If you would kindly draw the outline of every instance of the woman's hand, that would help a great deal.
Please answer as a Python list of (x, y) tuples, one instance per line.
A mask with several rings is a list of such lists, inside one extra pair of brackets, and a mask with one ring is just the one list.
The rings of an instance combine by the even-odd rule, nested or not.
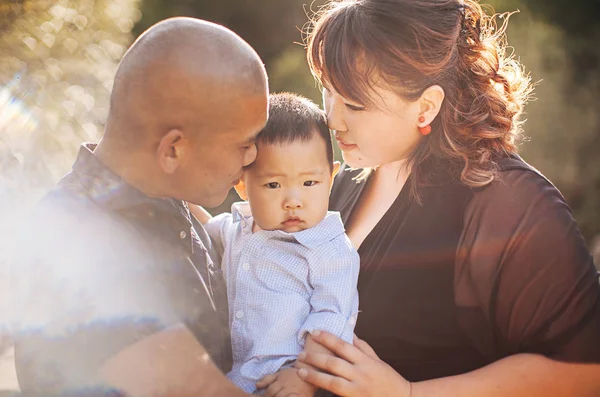
[(300, 354), (299, 361), (326, 372), (321, 372), (311, 368), (303, 368), (299, 370), (299, 376), (304, 380), (318, 387), (343, 397), (367, 397), (371, 396), (384, 397), (390, 396), (399, 397), (411, 397), (411, 384), (380, 359), (369, 345), (355, 336), (354, 345), (351, 345), (329, 333), (316, 331), (312, 334), (313, 340), (336, 354), (338, 357), (318, 353), (304, 352)]

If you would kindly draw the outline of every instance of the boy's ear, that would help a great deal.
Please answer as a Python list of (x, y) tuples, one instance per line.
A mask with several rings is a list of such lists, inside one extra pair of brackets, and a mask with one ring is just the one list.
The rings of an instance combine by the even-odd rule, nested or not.
[(330, 189), (328, 190), (332, 191), (331, 190), (335, 176), (336, 176), (340, 169), (341, 163), (338, 161), (334, 161), (333, 165), (332, 176), (330, 184)]
[(238, 184), (235, 185), (234, 188), (242, 200), (246, 201), (248, 200), (245, 183), (244, 184), (243, 178), (241, 178)]

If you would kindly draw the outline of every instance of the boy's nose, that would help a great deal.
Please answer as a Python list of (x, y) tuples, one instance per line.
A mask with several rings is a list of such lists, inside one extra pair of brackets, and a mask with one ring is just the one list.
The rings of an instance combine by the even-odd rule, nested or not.
[(293, 197), (289, 197), (291, 198), (286, 199), (284, 203), (284, 209), (289, 210), (299, 209), (302, 208), (302, 203), (300, 199)]

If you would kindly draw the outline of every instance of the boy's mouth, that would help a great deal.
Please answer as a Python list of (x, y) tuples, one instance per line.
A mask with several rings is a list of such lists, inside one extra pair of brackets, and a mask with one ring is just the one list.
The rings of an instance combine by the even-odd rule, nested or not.
[(290, 216), (292, 217), (288, 217), (284, 222), (281, 223), (285, 226), (295, 226), (299, 225), (304, 222), (303, 221), (302, 219), (296, 216)]

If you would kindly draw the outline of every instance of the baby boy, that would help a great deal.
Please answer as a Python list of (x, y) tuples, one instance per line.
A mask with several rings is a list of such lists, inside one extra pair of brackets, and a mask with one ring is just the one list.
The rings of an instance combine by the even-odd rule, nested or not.
[[(244, 174), (236, 189), (243, 202), (233, 204), (231, 212), (211, 218), (199, 207), (192, 207), (192, 212), (203, 222), (221, 257), (221, 268), (226, 279), (234, 365), (228, 377), (246, 392), (255, 393), (257, 381), (264, 376), (291, 367), (302, 349), (319, 349), (318, 345), (310, 340), (312, 330), (326, 330), (351, 343), (358, 310), (357, 280), (359, 269), (359, 257), (345, 233), (339, 213), (328, 211), (329, 192), (340, 163), (333, 161), (333, 148), (324, 112), (309, 100), (293, 94), (284, 93), (270, 96), (269, 122), (257, 137), (257, 157), (255, 162), (244, 169)], [(303, 383), (291, 369), (281, 382)]]

